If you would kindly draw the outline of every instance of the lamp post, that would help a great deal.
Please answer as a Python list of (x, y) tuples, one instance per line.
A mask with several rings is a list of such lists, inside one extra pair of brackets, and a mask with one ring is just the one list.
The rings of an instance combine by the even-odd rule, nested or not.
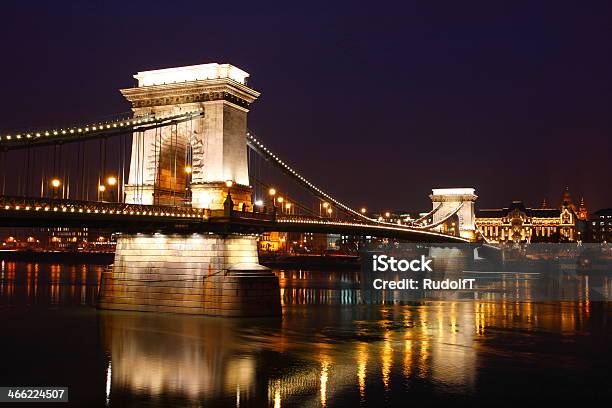
[[(110, 187), (108, 188), (114, 189), (117, 185), (117, 178), (114, 176), (108, 176), (106, 180), (106, 184)], [(111, 191), (110, 197), (110, 201), (112, 201), (115, 199), (114, 198)], [(117, 190), (117, 201), (119, 201), (119, 196), (118, 198), (119, 193)]]
[[(283, 213), (283, 206), (284, 198), (281, 196), (280, 196), (276, 199), (280, 207), (281, 213)], [(275, 210), (276, 212), (276, 208), (275, 206)]]
[(61, 185), (61, 181), (57, 178), (53, 178), (51, 181), (52, 191), (52, 199), (56, 199), (59, 198), (58, 195), (58, 189)]
[[(322, 205), (320, 202), (320, 216), (323, 216), (323, 213), (326, 212), (327, 212), (327, 208), (329, 207), (329, 203), (325, 202), (322, 202)], [(323, 209), (322, 211), (321, 209), (321, 205)]]
[(262, 208), (264, 204), (262, 200), (256, 200), (254, 203), (253, 212), (262, 212)]
[(234, 184), (233, 180), (227, 180), (225, 183), (227, 190), (226, 201), (225, 199), (224, 206), (225, 214), (226, 216), (230, 216), (233, 209), (233, 203), (231, 195), (231, 188)]
[(106, 187), (104, 184), (100, 184), (98, 187), (98, 200), (100, 201), (104, 201), (104, 197), (106, 189)]
[(186, 185), (186, 195), (185, 200), (190, 206), (191, 204), (192, 196), (191, 185), (192, 169), (191, 165), (186, 165), (184, 169), (184, 170), (186, 177), (185, 183)]
[(272, 202), (273, 212), (275, 212), (276, 204), (276, 196), (275, 198), (276, 193), (276, 189), (274, 188), (270, 188), (269, 190), (269, 194), (272, 198)]

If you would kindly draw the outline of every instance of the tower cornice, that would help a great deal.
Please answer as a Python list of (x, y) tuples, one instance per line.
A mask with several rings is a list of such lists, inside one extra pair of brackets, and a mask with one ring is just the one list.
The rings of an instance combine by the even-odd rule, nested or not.
[(145, 86), (122, 89), (120, 91), (125, 98), (132, 103), (133, 108), (143, 108), (157, 106), (204, 102), (220, 100), (225, 100), (242, 107), (246, 108), (260, 96), (259, 92), (241, 83), (229, 78), (190, 81), (181, 83), (175, 83)]

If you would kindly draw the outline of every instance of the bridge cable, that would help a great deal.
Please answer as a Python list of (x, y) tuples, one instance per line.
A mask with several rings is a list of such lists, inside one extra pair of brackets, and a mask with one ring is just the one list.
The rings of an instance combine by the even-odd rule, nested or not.
[[(159, 181), (160, 175), (160, 165), (159, 160), (160, 162), (161, 142), (161, 128), (155, 128), (154, 152), (154, 158), (155, 162), (154, 173), (154, 201), (155, 205), (159, 205), (159, 193), (160, 189), (159, 187), (160, 179)], [(158, 129), (159, 131), (159, 143), (158, 140)]]

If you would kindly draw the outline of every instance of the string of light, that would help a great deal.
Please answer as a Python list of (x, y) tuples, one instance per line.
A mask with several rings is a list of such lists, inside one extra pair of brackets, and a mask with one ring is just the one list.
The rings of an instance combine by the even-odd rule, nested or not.
[(283, 169), (305, 185), (314, 192), (328, 200), (332, 203), (350, 213), (373, 224), (393, 226), (395, 228), (399, 228), (403, 230), (411, 230), (416, 229), (420, 230), (425, 229), (432, 228), (432, 226), (425, 226), (403, 225), (387, 222), (371, 218), (349, 207), (331, 196), (322, 190), (300, 174), (283, 161), (269, 149), (259, 140), (249, 132), (247, 134), (247, 142), (257, 151), (266, 156)]
[(20, 140), (24, 141), (41, 138), (46, 138), (61, 137), (71, 135), (89, 134), (97, 132), (102, 132), (115, 129), (138, 127), (140, 125), (151, 125), (168, 121), (186, 118), (191, 118), (201, 114), (203, 109), (182, 113), (175, 115), (161, 116), (146, 115), (127, 119), (84, 126), (79, 126), (48, 130), (43, 130), (31, 132), (0, 136), (0, 142), (5, 141), (11, 141)]

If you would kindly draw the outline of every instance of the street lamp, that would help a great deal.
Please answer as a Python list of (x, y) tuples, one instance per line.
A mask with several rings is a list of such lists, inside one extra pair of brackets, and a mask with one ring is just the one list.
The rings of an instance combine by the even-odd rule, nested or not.
[(224, 207), (227, 214), (227, 215), (231, 215), (231, 211), (233, 210), (233, 203), (231, 195), (231, 188), (234, 184), (233, 180), (227, 180), (225, 181), (225, 185), (227, 188), (227, 194), (226, 199), (224, 203)]
[(319, 213), (320, 217), (322, 217), (324, 212), (326, 212), (322, 209), (327, 209), (329, 205), (329, 203), (325, 202), (319, 202)]
[[(108, 188), (111, 189), (115, 188), (116, 185), (117, 187), (118, 182), (117, 178), (114, 176), (108, 176), (106, 180), (106, 184), (110, 187)], [(111, 190), (111, 192), (109, 192), (110, 197), (109, 200), (113, 201), (114, 199), (113, 195)], [(106, 189), (105, 185), (100, 187), (104, 187), (104, 189), (100, 191), (104, 194), (103, 192), (107, 190)], [(119, 201), (119, 191), (117, 191), (117, 201)]]
[(272, 203), (273, 211), (275, 211), (276, 205), (276, 196), (275, 198), (276, 193), (276, 189), (274, 188), (270, 188), (268, 192), (269, 194), (272, 198)]
[(364, 207), (362, 208), (361, 209), (361, 213), (365, 215), (367, 211), (368, 210)]
[(185, 165), (184, 172), (187, 174), (191, 174), (192, 172), (192, 167), (188, 165), (186, 167)]
[(100, 184), (98, 187), (98, 200), (104, 201), (104, 194), (106, 190), (106, 186), (104, 184)]
[(327, 209), (327, 213), (329, 214), (330, 218), (333, 211), (331, 207)]
[(54, 199), (59, 198), (58, 189), (61, 185), (61, 181), (57, 178), (53, 178), (51, 181), (52, 191), (52, 198)]

